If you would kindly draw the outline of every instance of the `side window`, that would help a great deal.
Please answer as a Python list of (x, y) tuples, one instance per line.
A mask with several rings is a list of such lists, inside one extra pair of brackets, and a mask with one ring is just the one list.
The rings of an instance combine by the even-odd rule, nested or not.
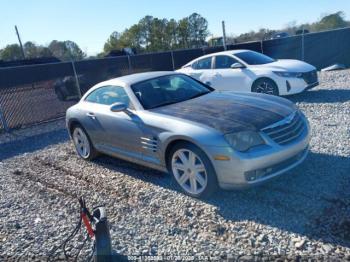
[(105, 86), (97, 89), (92, 92), (86, 97), (85, 101), (101, 104), (107, 105), (111, 105), (117, 102), (120, 102), (125, 104), (129, 107), (131, 107), (130, 99), (124, 89), (124, 88), (116, 86)]
[(196, 70), (209, 69), (211, 69), (211, 63), (212, 57), (206, 57), (208, 58), (204, 58), (197, 61), (192, 65), (192, 68)]
[(230, 68), (232, 64), (239, 62), (235, 59), (229, 56), (224, 55), (220, 55), (215, 57), (215, 69), (223, 69)]

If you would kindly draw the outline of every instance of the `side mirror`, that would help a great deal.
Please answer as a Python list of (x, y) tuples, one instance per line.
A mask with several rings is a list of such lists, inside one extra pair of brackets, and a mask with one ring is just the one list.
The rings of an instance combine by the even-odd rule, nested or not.
[(110, 106), (110, 110), (113, 112), (119, 112), (126, 111), (127, 109), (127, 105), (123, 103), (119, 102), (118, 102), (116, 103), (115, 103)]
[(242, 64), (238, 62), (234, 63), (230, 66), (233, 70), (234, 69), (244, 68), (246, 67)]

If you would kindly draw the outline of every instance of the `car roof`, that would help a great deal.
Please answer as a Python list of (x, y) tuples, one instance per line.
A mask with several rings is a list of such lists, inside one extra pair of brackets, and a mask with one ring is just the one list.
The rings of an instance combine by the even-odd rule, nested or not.
[(98, 86), (107, 85), (118, 85), (123, 84), (123, 86), (129, 86), (136, 83), (146, 80), (162, 76), (174, 74), (179, 74), (179, 73), (171, 71), (155, 71), (153, 72), (149, 72), (137, 73), (123, 76), (105, 81), (98, 84)]
[(155, 71), (153, 72), (149, 72), (137, 73), (124, 76), (110, 80), (111, 81), (116, 80), (124, 82), (126, 84), (131, 85), (135, 83), (150, 79), (154, 78), (171, 74), (176, 74), (175, 72), (171, 71)]
[(139, 82), (150, 79), (162, 76), (174, 74), (179, 74), (178, 72), (170, 71), (152, 71), (154, 72), (149, 72), (137, 73), (123, 76), (104, 81), (97, 84), (92, 87), (86, 92), (82, 98), (85, 99), (86, 95), (87, 96), (93, 91), (101, 87), (111, 85), (126, 87)]

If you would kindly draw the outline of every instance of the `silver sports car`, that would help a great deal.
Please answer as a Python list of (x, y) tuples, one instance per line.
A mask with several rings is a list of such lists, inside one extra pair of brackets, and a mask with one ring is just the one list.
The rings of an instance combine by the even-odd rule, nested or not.
[(307, 155), (309, 140), (309, 124), (302, 112), (289, 100), (271, 95), (227, 92), (220, 92), (186, 75), (172, 72), (148, 72), (120, 77), (97, 84), (88, 91), (77, 104), (68, 109), (66, 116), (67, 126), (79, 156), (87, 160), (93, 159), (100, 152), (163, 171), (171, 173), (180, 188), (186, 193), (194, 197), (207, 197), (218, 188), (228, 189), (255, 185), (281, 174), (301, 163)]

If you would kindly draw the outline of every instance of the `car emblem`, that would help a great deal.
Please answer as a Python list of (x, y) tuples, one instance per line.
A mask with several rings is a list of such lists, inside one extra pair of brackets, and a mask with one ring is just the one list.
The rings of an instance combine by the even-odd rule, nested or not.
[(291, 123), (295, 116), (296, 112), (293, 112), (293, 113), (286, 117), (285, 119), (285, 123), (287, 124)]
[(273, 128), (284, 125), (289, 124), (292, 122), (295, 117), (295, 116), (297, 112), (298, 111), (295, 111), (280, 121), (273, 124), (262, 129), (262, 131)]

